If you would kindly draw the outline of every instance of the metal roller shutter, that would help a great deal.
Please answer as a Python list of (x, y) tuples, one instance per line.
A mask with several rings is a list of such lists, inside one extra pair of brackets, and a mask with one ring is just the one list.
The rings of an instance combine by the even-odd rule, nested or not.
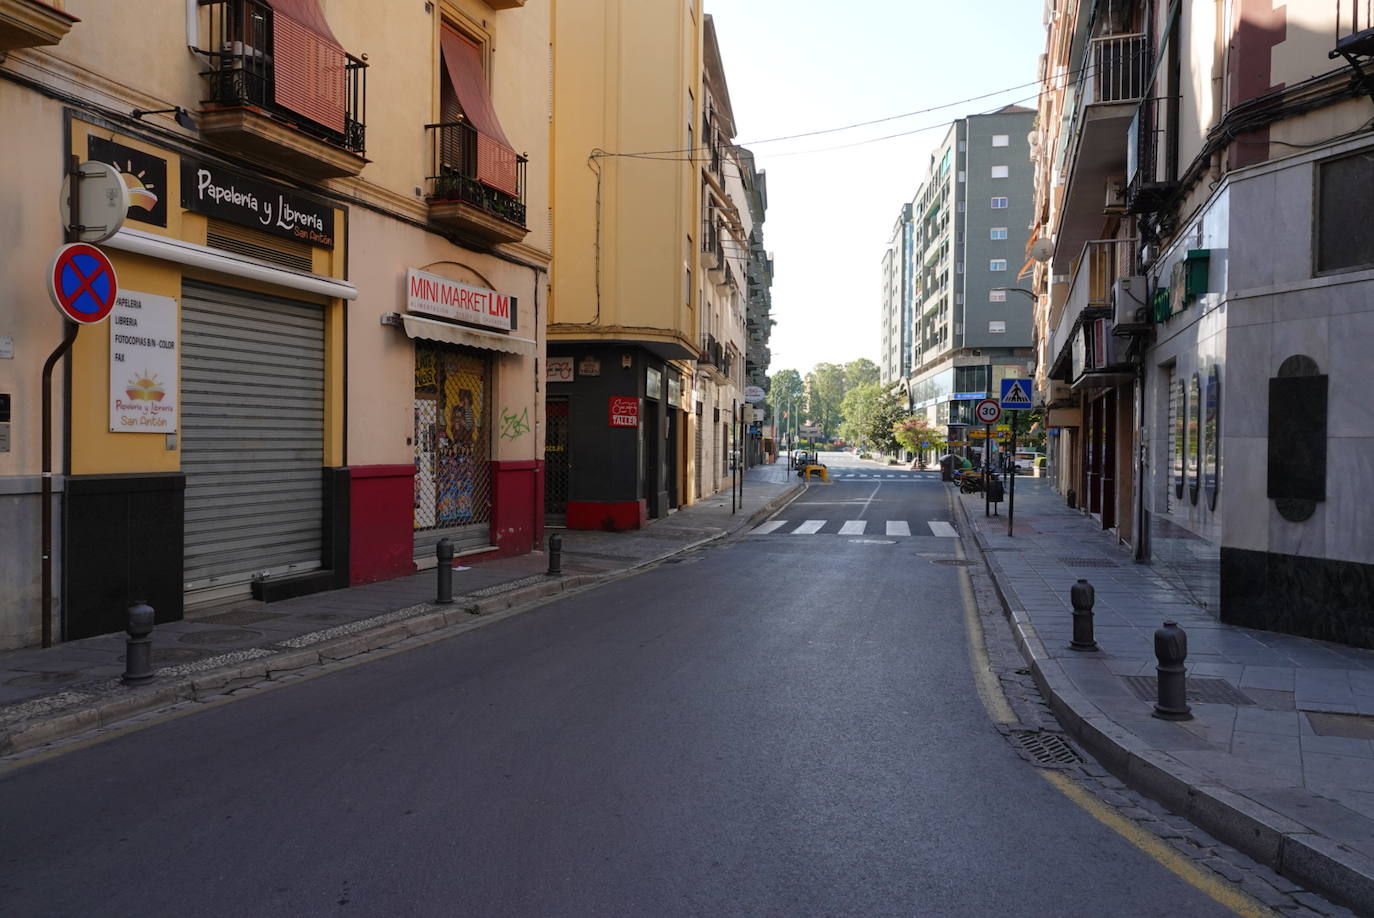
[(186, 285), (183, 290), (181, 463), (186, 476), (184, 574), (188, 606), (249, 597), (253, 579), (306, 571), (321, 567), (323, 502), (322, 487), (324, 396), (324, 315), (320, 306), (209, 287)]

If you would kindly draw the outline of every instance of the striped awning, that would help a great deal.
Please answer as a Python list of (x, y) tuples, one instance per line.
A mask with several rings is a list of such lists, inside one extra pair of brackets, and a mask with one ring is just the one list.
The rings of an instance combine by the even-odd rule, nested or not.
[(536, 356), (536, 341), (530, 340), (406, 314), (401, 316), (406, 334), (412, 338), (418, 338), (523, 356)]

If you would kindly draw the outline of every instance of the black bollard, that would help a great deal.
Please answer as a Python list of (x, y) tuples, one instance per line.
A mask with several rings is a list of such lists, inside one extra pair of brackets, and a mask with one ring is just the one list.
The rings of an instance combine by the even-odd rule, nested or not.
[(436, 545), (437, 571), (437, 595), (436, 602), (440, 604), (453, 604), (452, 580), (454, 551), (452, 543), (448, 538), (441, 538)]
[(1073, 510), (1076, 506), (1076, 491), (1070, 487), (1066, 493), (1067, 506)]
[(1186, 671), (1184, 665), (1187, 653), (1187, 634), (1173, 621), (1165, 621), (1162, 627), (1155, 632), (1154, 639), (1155, 654), (1158, 662), (1157, 671), (1158, 699), (1154, 707), (1153, 716), (1167, 720), (1187, 720), (1193, 717), (1186, 699)]
[(143, 601), (136, 601), (128, 609), (128, 623), (126, 628), (129, 638), (126, 644), (126, 670), (121, 680), (126, 684), (140, 684), (154, 679), (151, 656), (152, 650), (152, 635), (155, 619), (155, 610)]
[(548, 544), (548, 575), (561, 575), (561, 566), (562, 536), (556, 533), (549, 535)]
[(1087, 580), (1080, 578), (1071, 589), (1071, 602), (1073, 609), (1073, 631), (1070, 649), (1075, 651), (1088, 652), (1099, 650), (1094, 638), (1094, 626), (1093, 607), (1095, 599), (1095, 590)]

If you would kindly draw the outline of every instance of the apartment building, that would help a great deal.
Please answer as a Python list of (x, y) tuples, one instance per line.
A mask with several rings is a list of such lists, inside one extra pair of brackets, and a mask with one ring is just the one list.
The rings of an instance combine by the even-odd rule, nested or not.
[[(0, 208), (11, 222), (0, 264), (6, 283), (0, 294), (0, 503), (9, 525), (0, 528), (0, 647), (23, 646), (121, 630), (129, 602), (146, 599), (164, 622), (191, 608), (275, 599), (413, 572), (433, 558), (433, 542), (446, 536), (473, 560), (528, 551), (541, 537), (542, 400), (537, 379), (550, 258), (547, 181), (550, 8), (547, 0), (447, 0), (395, 8), (380, 22), (371, 5), (339, 0), (194, 0), (134, 16), (128, 3), (8, 1), (0, 22), (0, 117), (7, 127), (7, 161), (26, 177), (0, 185)], [(77, 327), (45, 307), (45, 269), (65, 237), (54, 203), (74, 160), (110, 165), (129, 191), (123, 226), (99, 243), (117, 272), (119, 297), (107, 322)], [(52, 392), (52, 424), (44, 423), (45, 391)]]
[(1046, 302), (1037, 327), (1051, 426), (1057, 429), (1060, 489), (1224, 621), (1374, 647), (1374, 541), (1358, 508), (1374, 477), (1368, 461), (1374, 429), (1353, 371), (1374, 331), (1374, 245), (1363, 225), (1374, 186), (1373, 98), (1366, 77), (1374, 49), (1368, 3), (1354, 2), (1114, 3), (1047, 3), (1048, 38), (1038, 140), (1037, 233), (1053, 244), (1053, 255), (1035, 276)]

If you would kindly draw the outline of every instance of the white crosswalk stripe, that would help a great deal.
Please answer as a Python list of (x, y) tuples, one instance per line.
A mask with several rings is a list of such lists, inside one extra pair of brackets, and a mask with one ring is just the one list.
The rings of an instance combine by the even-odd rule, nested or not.
[(782, 520), (773, 520), (762, 524), (752, 531), (756, 534), (769, 534), (786, 525), (788, 521)]
[(839, 535), (863, 535), (868, 521), (860, 520), (851, 520), (845, 522), (839, 530)]
[(949, 522), (943, 521), (928, 521), (928, 524), (934, 536), (952, 538), (957, 537), (957, 533)]
[(807, 520), (795, 529), (792, 534), (814, 534), (824, 527), (826, 520)]
[(909, 525), (907, 521), (899, 520), (888, 520), (886, 526), (886, 535), (891, 536), (910, 536), (911, 534)]

